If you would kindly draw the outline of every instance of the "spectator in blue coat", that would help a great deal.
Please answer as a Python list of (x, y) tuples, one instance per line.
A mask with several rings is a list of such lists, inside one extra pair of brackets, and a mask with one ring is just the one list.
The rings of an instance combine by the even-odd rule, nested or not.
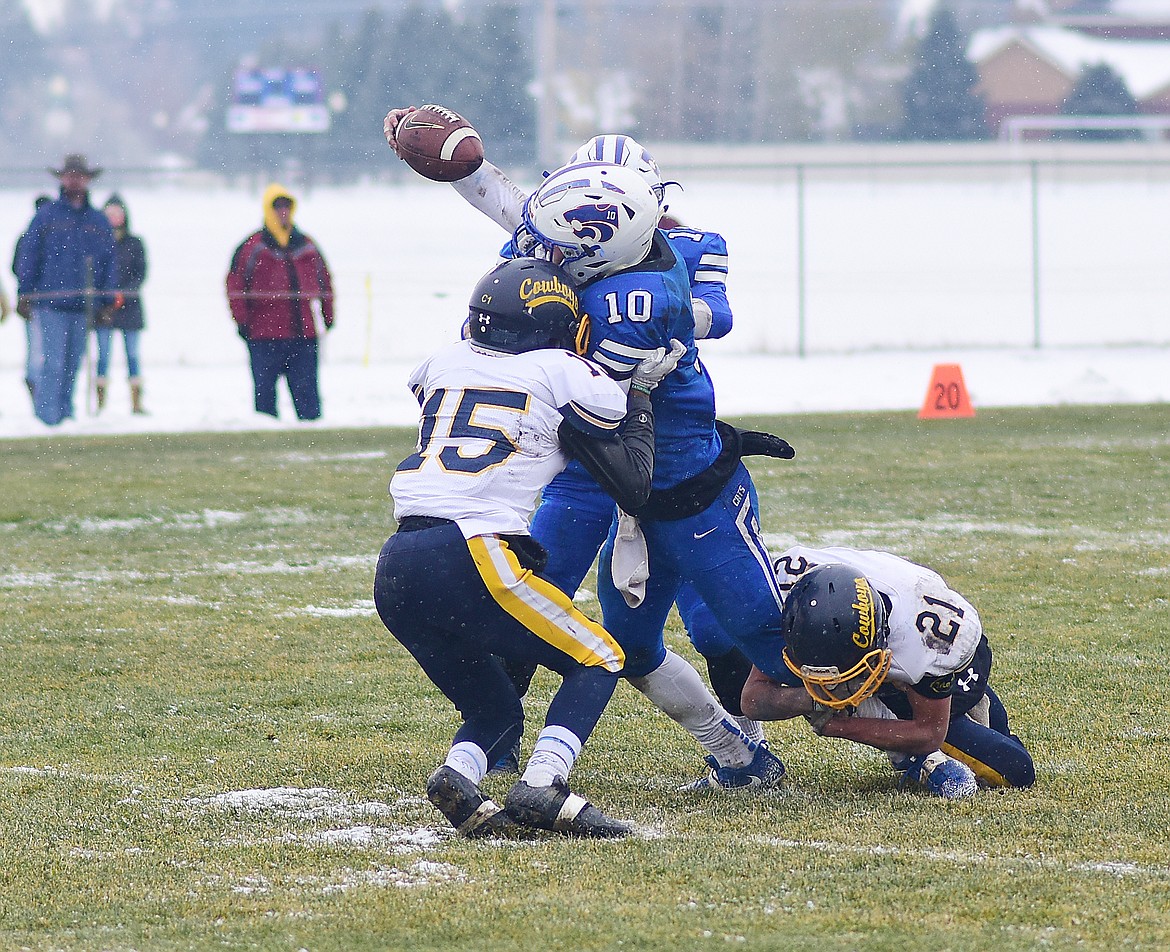
[(73, 395), (77, 375), (85, 352), (89, 324), (101, 309), (115, 302), (117, 283), (113, 231), (103, 212), (89, 204), (89, 185), (102, 170), (90, 167), (84, 155), (67, 154), (61, 168), (48, 170), (60, 180), (60, 197), (41, 206), (20, 242), (14, 267), (18, 283), (18, 311), (31, 319), (33, 336), (39, 344), (32, 373), (34, 408), (39, 420), (52, 427), (73, 416)]

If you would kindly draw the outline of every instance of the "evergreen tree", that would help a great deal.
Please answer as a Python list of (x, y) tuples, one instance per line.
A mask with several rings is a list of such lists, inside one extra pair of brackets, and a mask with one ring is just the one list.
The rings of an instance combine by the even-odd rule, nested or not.
[[(1101, 63), (1082, 68), (1081, 73), (1061, 108), (1061, 114), (1069, 116), (1132, 116), (1138, 114), (1138, 107), (1123, 78), (1107, 64)], [(1115, 140), (1140, 138), (1138, 130), (1126, 130), (1080, 129), (1068, 131), (1065, 137), (1092, 140)]]
[(44, 132), (44, 116), (48, 103), (47, 81), (48, 59), (44, 40), (34, 28), (23, 3), (18, 0), (0, 0), (0, 77), (0, 145), (10, 160), (40, 146)]
[(986, 138), (987, 132), (983, 99), (975, 90), (978, 80), (977, 70), (965, 55), (966, 41), (949, 6), (940, 5), (933, 13), (925, 35), (916, 50), (914, 66), (904, 88), (904, 110), (902, 138), (909, 140), (938, 141), (970, 140)]

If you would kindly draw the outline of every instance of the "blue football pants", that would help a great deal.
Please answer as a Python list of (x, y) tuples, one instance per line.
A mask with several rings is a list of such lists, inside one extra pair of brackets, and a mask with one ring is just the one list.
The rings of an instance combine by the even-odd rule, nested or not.
[(626, 677), (642, 677), (657, 668), (665, 658), (662, 628), (684, 582), (690, 584), (730, 640), (764, 673), (777, 678), (783, 670), (780, 597), (767, 550), (761, 538), (751, 476), (741, 463), (717, 498), (706, 510), (692, 517), (670, 521), (641, 520), (641, 528), (646, 539), (650, 571), (644, 602), (632, 610), (613, 584), (611, 566), (616, 523), (611, 528), (602, 550), (598, 576), (598, 592), (607, 626), (626, 652)]

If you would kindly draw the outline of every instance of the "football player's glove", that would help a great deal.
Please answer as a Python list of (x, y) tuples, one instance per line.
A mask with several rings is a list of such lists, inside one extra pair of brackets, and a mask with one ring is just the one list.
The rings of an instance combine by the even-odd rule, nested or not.
[(671, 339), (671, 348), (669, 352), (660, 346), (653, 355), (643, 359), (636, 368), (630, 382), (630, 388), (648, 394), (671, 372), (676, 368), (679, 361), (686, 352), (686, 346), (676, 339)]
[(793, 459), (796, 455), (795, 449), (785, 440), (775, 435), (765, 432), (740, 430), (741, 448), (741, 456), (764, 456), (782, 459)]

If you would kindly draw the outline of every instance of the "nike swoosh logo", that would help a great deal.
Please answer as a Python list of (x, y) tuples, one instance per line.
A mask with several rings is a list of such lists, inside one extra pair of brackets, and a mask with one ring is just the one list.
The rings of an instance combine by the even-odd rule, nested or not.
[(712, 527), (712, 528), (701, 533), (694, 533), (692, 537), (696, 540), (699, 540), (707, 536), (716, 531), (718, 527)]
[(431, 122), (419, 121), (412, 118), (408, 117), (405, 124), (405, 128), (420, 128), (439, 129), (443, 128), (441, 124)]

